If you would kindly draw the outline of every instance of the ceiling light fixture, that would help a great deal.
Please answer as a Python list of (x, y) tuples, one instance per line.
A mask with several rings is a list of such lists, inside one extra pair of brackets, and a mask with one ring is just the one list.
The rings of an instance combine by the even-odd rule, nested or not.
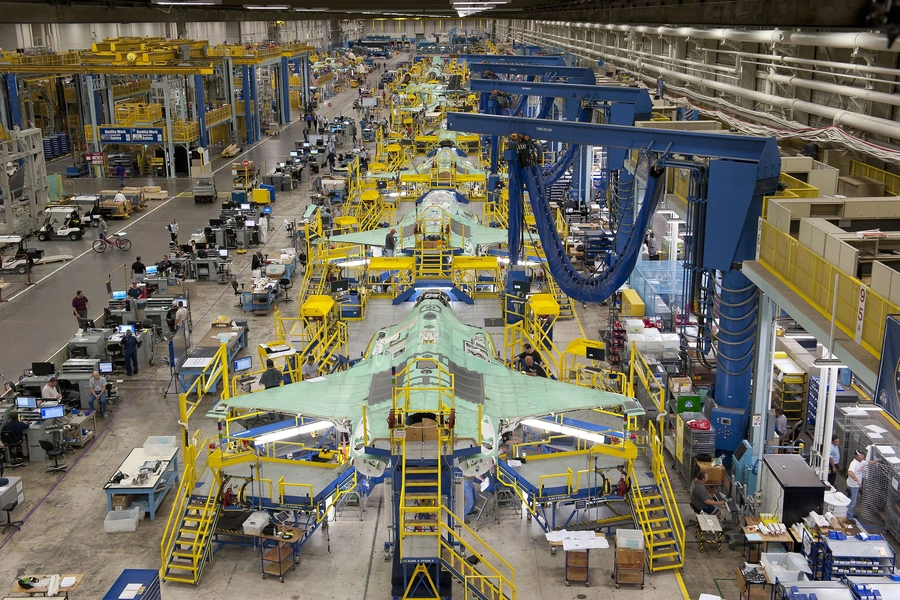
[(213, 6), (222, 4), (222, 0), (152, 0), (151, 4), (155, 5), (170, 6)]
[(286, 5), (244, 5), (244, 9), (249, 10), (288, 10), (290, 7)]
[(287, 428), (259, 436), (253, 439), (253, 443), (258, 446), (268, 443), (282, 440), (312, 432), (330, 428), (334, 425), (331, 421), (316, 421), (318, 422), (308, 423), (300, 426)]
[(547, 421), (540, 419), (524, 419), (521, 423), (528, 426), (541, 429), (547, 431), (575, 437), (600, 444), (606, 444), (606, 436), (598, 433), (594, 433), (564, 425), (551, 421)]

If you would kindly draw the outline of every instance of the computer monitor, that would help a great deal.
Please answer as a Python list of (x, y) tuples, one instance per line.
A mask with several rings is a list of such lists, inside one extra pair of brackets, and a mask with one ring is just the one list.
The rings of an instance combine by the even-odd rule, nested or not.
[(63, 418), (65, 415), (65, 405), (59, 403), (59, 405), (47, 408), (41, 408), (40, 411), (41, 419), (43, 420)]
[(183, 303), (183, 305), (186, 309), (188, 306), (188, 302), (187, 298), (181, 297), (173, 299), (175, 300), (172, 301), (177, 304), (179, 302)]
[(310, 143), (308, 142), (304, 142), (303, 144), (303, 148), (305, 149), (309, 149), (310, 147)]
[(188, 244), (182, 244), (181, 247), (182, 252), (190, 254), (194, 252), (194, 248), (192, 245)]
[(256, 226), (256, 221), (254, 220), (246, 220), (245, 222), (245, 226), (248, 227), (252, 227)]
[(228, 256), (228, 250), (225, 248), (219, 248), (218, 253), (220, 258), (227, 258)]
[(95, 327), (95, 323), (92, 319), (82, 318), (78, 318), (78, 324), (79, 328), (85, 330), (90, 329)]
[(336, 280), (329, 283), (329, 288), (331, 293), (338, 293), (343, 292), (349, 290), (349, 280)]
[(296, 151), (292, 151), (289, 153), (290, 157), (294, 158), (298, 157), (299, 153)]
[(56, 374), (56, 369), (54, 364), (49, 362), (32, 362), (32, 374), (35, 376), (50, 376)]
[(605, 360), (605, 348), (587, 347), (585, 351), (586, 351), (586, 358), (590, 360), (594, 360), (601, 361)]
[(115, 300), (125, 300), (127, 297), (127, 291), (121, 290), (119, 291), (113, 291), (112, 294), (112, 299)]
[(117, 332), (121, 334), (127, 333), (125, 332), (130, 330), (133, 335), (135, 332), (135, 326), (133, 325), (119, 325), (117, 328)]
[(20, 409), (37, 409), (37, 397), (16, 397), (16, 407)]
[(151, 266), (146, 266), (146, 274), (149, 275), (156, 275), (158, 274), (158, 270), (157, 266), (153, 265)]
[(196, 243), (194, 247), (198, 250), (204, 250), (208, 249), (208, 244), (206, 243)]
[(220, 227), (224, 225), (224, 220), (222, 219), (209, 219), (209, 225), (212, 227)]
[(252, 357), (244, 357), (233, 360), (233, 372), (239, 372), (251, 369), (252, 367)]
[(113, 373), (113, 362), (99, 362), (98, 370), (100, 374), (109, 374)]
[(517, 293), (526, 294), (531, 293), (531, 284), (530, 280), (514, 280), (512, 286), (513, 291)]
[(240, 205), (240, 210), (246, 211), (250, 210), (250, 204), (248, 203), (243, 203), (241, 204)]

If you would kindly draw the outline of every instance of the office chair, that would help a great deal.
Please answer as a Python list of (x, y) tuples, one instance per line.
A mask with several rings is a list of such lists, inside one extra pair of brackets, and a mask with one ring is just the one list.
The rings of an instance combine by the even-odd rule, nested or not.
[(225, 238), (225, 244), (226, 248), (233, 249), (236, 245), (236, 236), (234, 228), (227, 228), (224, 230)]
[[(0, 440), (6, 448), (6, 460), (9, 468), (13, 468), (25, 466), (25, 463), (21, 448), (24, 438), (18, 436), (15, 432), (9, 431), (0, 432)], [(15, 449), (16, 456), (13, 456), (13, 449)]]
[(279, 281), (279, 286), (282, 292), (283, 296), (280, 302), (294, 301), (289, 296), (287, 292), (292, 288), (292, 281), (287, 278), (281, 278)]
[(16, 499), (0, 508), (0, 509), (7, 513), (7, 523), (3, 525), (2, 533), (6, 533), (8, 529), (14, 528), (17, 530), (21, 530), (21, 526), (25, 523), (21, 520), (13, 521), (11, 519), (11, 512), (17, 508), (18, 504), (18, 500)]
[(215, 235), (213, 231), (212, 227), (205, 227), (203, 231), (204, 231), (204, 235), (206, 240), (206, 243), (211, 244), (215, 244)]
[[(232, 278), (230, 282), (232, 287), (234, 291), (234, 295), (240, 297), (242, 294), (243, 289), (245, 285), (244, 283), (239, 284), (235, 278)], [(243, 307), (242, 301), (239, 300), (235, 307)], [(240, 285), (241, 290), (239, 292), (238, 286)]]
[(67, 467), (66, 463), (61, 464), (58, 462), (59, 458), (64, 452), (64, 447), (55, 445), (48, 440), (39, 440), (40, 447), (46, 452), (48, 459), (54, 459), (54, 464), (47, 467), (46, 472), (66, 471)]

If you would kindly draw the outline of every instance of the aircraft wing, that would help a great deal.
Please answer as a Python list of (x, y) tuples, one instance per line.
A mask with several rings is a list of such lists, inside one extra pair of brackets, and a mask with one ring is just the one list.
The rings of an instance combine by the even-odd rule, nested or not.
[(361, 232), (333, 236), (323, 241), (328, 242), (339, 242), (361, 244), (375, 246), (384, 246), (386, 237), (390, 229), (386, 228), (380, 228)]
[(467, 225), (470, 229), (469, 235), (473, 244), (477, 245), (504, 244), (508, 242), (508, 233), (507, 229), (489, 227), (478, 224)]
[(532, 377), (516, 371), (500, 368), (484, 374), (484, 387), (486, 399), (483, 413), (499, 419), (521, 419), (583, 409), (624, 407), (624, 412), (631, 414), (644, 414), (640, 405), (631, 398), (623, 395), (570, 384), (548, 378)]
[(317, 418), (338, 420), (349, 419), (355, 423), (361, 419), (363, 406), (369, 394), (372, 375), (369, 368), (362, 364), (355, 368), (330, 374), (312, 381), (304, 381), (234, 397), (221, 402), (231, 408), (248, 409), (256, 409)]

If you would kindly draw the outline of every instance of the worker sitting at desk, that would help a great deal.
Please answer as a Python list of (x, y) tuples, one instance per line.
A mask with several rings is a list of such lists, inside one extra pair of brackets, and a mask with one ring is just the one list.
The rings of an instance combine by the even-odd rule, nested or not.
[(138, 374), (138, 366), (137, 355), (138, 341), (129, 328), (125, 332), (122, 338), (121, 343), (124, 355), (126, 375), (129, 376)]
[(19, 415), (17, 411), (13, 411), (2, 428), (2, 432), (12, 432), (16, 437), (16, 445), (10, 448), (10, 456), (13, 462), (19, 462), (25, 459), (21, 448), (21, 444), (24, 434), (29, 430), (29, 424), (23, 422), (19, 420)]
[(156, 265), (159, 273), (167, 274), (173, 265), (167, 254), (164, 254), (161, 261), (159, 261)]
[(61, 393), (59, 392), (57, 378), (52, 376), (47, 383), (43, 386), (42, 391), (42, 399), (53, 400), (61, 400)]
[(143, 293), (142, 289), (138, 285), (137, 281), (133, 281), (131, 285), (126, 294), (133, 299), (138, 299), (142, 297)]
[(703, 513), (711, 515), (720, 516), (720, 512), (717, 508), (725, 506), (725, 502), (713, 500), (706, 486), (708, 475), (705, 470), (700, 470), (690, 486), (691, 508), (697, 513)]
[(280, 386), (283, 381), (283, 375), (281, 371), (276, 368), (272, 359), (267, 359), (266, 363), (267, 369), (260, 377), (259, 382), (265, 389), (269, 389)]
[(310, 354), (307, 357), (307, 361), (303, 364), (301, 369), (302, 379), (305, 380), (311, 379), (319, 376), (319, 368), (314, 356)]

